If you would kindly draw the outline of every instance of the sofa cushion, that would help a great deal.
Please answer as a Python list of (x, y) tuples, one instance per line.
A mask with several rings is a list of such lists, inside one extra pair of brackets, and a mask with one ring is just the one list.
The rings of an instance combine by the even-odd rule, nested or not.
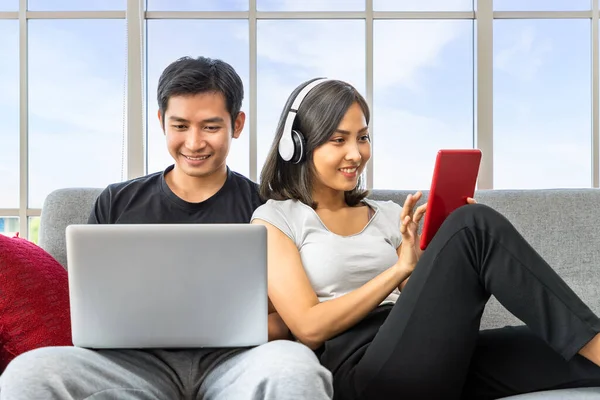
[(12, 238), (0, 235), (0, 372), (13, 358), (22, 353), (39, 347), (72, 345), (67, 271), (50, 255), (32, 242), (18, 237)]
[(563, 389), (548, 391), (544, 391), (525, 394), (512, 396), (503, 398), (502, 400), (566, 400), (564, 399), (573, 400), (596, 400), (600, 399), (600, 388), (575, 388), (571, 389)]

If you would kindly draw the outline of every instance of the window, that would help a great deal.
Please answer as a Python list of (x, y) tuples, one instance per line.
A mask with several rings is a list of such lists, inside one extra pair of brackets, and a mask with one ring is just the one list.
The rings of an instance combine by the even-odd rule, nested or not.
[(377, 11), (473, 11), (476, 0), (373, 0), (374, 10)]
[(84, 0), (86, 1), (78, 0), (28, 0), (28, 10), (37, 11), (102, 11), (125, 10), (126, 6), (126, 0)]
[(374, 21), (374, 92), (373, 157), (374, 187), (378, 189), (429, 189), (436, 153), (441, 148), (473, 148), (473, 22), (469, 20), (387, 21)]
[[(148, 172), (162, 171), (174, 162), (167, 150), (162, 130), (157, 117), (158, 106), (156, 95), (159, 76), (167, 65), (184, 55), (195, 57), (203, 55), (221, 59), (232, 65), (243, 80), (245, 93), (242, 109), (247, 115), (245, 126), (240, 137), (232, 142), (228, 160), (229, 167), (237, 172), (249, 176), (249, 127), (250, 121), (248, 100), (249, 94), (248, 20), (149, 20), (148, 24), (147, 99), (147, 137), (148, 149), (147, 154)], [(200, 40), (209, 37), (215, 40)]]
[(103, 187), (110, 183), (122, 180), (124, 164), (124, 115), (126, 40), (124, 20), (34, 20), (29, 22), (29, 71), (29, 208), (40, 208), (46, 195), (52, 190), (64, 187), (79, 186)]
[(257, 69), (258, 91), (257, 113), (258, 135), (258, 176), (272, 143), (278, 122), (284, 106), (290, 94), (298, 85), (312, 78), (321, 77), (344, 80), (356, 87), (365, 96), (365, 51), (364, 20), (259, 20), (257, 28), (257, 46), (258, 58)]
[(150, 11), (247, 11), (249, 7), (249, 3), (248, 0), (147, 0), (147, 10)]
[(507, 188), (589, 187), (591, 183), (591, 87), (590, 20), (549, 20), (496, 20), (494, 24), (494, 188)]
[(494, 0), (493, 4), (495, 11), (570, 11), (591, 10), (591, 0)]
[(19, 217), (0, 217), (0, 234), (11, 237), (15, 236), (16, 233), (19, 232)]
[(2, 121), (0, 128), (0, 208), (19, 208), (19, 169), (20, 164), (19, 149), (19, 85), (18, 20), (0, 20), (0, 94), (0, 121)]
[(19, 1), (17, 0), (0, 0), (0, 11), (17, 11), (19, 7)]
[[(139, 0), (0, 0), (0, 206), (1, 232), (17, 231), (35, 241), (35, 226), (44, 198), (54, 189), (77, 186), (100, 187), (132, 177), (127, 175), (127, 154), (145, 154), (146, 173), (161, 171), (172, 164), (157, 117), (156, 90), (159, 76), (167, 65), (181, 56), (221, 58), (232, 65), (242, 77), (245, 93), (242, 108), (248, 118), (240, 138), (233, 141), (228, 162), (231, 169), (257, 180), (272, 142), (284, 105), (293, 89), (309, 79), (322, 76), (348, 81), (364, 94), (371, 93), (373, 154), (368, 186), (377, 189), (428, 189), (436, 153), (441, 148), (472, 148), (481, 136), (483, 145), (493, 143), (493, 163), (483, 163), (482, 177), (493, 177), (493, 189), (588, 187), (599, 179), (600, 171), (592, 170), (592, 161), (600, 152), (600, 146), (591, 147), (598, 100), (592, 96), (592, 87), (600, 84), (597, 71), (592, 71), (592, 54), (599, 52), (597, 40), (591, 40), (592, 0)], [(145, 41), (128, 41), (127, 6), (144, 7)], [(142, 132), (128, 132), (127, 105), (144, 111)], [(476, 63), (478, 41), (493, 54), (493, 65)], [(127, 71), (128, 53), (142, 54), (145, 66)], [(127, 93), (128, 79), (141, 77), (144, 95)], [(28, 103), (23, 116), (20, 101), (21, 82), (26, 86)], [(21, 41), (19, 17), (26, 17), (26, 42)], [(494, 13), (475, 13), (478, 4), (493, 7)], [(493, 27), (492, 35), (479, 35), (476, 26)], [(494, 89), (476, 88), (478, 75)], [(21, 49), (27, 53), (25, 70), (20, 66)], [(27, 3), (28, 14), (19, 16), (20, 4)], [(134, 143), (129, 143), (127, 135), (138, 135)], [(493, 104), (493, 119), (486, 107)], [(20, 148), (25, 133), (27, 148)], [(483, 103), (478, 115), (478, 95)], [(482, 128), (477, 137), (478, 120)]]
[(39, 217), (29, 217), (28, 220), (29, 223), (28, 228), (28, 239), (33, 242), (37, 244), (38, 244), (39, 240), (39, 230), (41, 218)]
[(260, 11), (365, 11), (365, 0), (290, 0), (286, 1), (276, 0), (257, 0), (257, 10)]

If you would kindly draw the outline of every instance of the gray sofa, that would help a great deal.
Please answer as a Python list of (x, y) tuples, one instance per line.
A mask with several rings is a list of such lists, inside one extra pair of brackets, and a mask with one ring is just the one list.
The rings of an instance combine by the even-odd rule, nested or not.
[[(574, 290), (596, 313), (600, 315), (600, 206), (600, 189), (555, 189), (551, 190), (491, 191), (478, 191), (475, 196), (478, 202), (489, 205), (504, 214), (533, 246), (556, 270)], [(74, 188), (54, 191), (46, 199), (42, 210), (39, 237), (39, 245), (56, 258), (64, 267), (68, 268), (65, 249), (65, 227), (70, 224), (86, 223), (93, 203), (101, 190), (97, 188)], [(534, 393), (510, 397), (515, 400), (554, 399), (600, 399), (600, 387), (585, 389), (561, 390)], [(482, 329), (522, 323), (506, 311), (492, 298), (483, 316)], [(370, 198), (390, 200), (402, 204), (409, 191), (385, 191), (377, 190), (372, 192)]]

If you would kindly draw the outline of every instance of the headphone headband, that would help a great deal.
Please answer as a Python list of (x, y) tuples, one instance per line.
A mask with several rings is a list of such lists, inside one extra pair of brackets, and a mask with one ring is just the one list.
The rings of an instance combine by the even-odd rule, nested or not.
[(326, 78), (320, 78), (310, 83), (303, 88), (298, 94), (294, 100), (291, 107), (291, 111), (297, 112), (301, 104), (304, 99), (313, 88), (324, 82), (330, 80)]

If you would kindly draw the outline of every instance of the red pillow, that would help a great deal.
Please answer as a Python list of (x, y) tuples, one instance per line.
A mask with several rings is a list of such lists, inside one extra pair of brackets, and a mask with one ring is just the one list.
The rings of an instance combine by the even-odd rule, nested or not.
[(0, 234), (0, 372), (4, 370), (7, 364), (19, 354), (39, 347), (72, 345), (67, 271), (48, 253), (32, 242), (18, 237), (12, 238)]

